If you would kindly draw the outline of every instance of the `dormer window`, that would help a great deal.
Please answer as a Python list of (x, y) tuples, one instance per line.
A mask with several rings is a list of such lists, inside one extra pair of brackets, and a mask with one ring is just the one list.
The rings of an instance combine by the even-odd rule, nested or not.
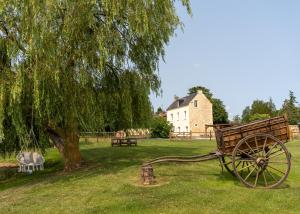
[(177, 107), (181, 107), (184, 102), (184, 100), (182, 99), (178, 99), (177, 103)]
[(194, 107), (197, 107), (197, 100), (194, 100)]

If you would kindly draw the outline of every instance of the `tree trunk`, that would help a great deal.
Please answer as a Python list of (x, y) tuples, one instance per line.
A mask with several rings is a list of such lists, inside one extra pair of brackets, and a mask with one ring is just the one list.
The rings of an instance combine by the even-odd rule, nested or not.
[(81, 157), (79, 149), (79, 137), (77, 133), (69, 131), (65, 133), (64, 146), (64, 150), (63, 154), (64, 160), (64, 170), (67, 171), (72, 171), (72, 170), (77, 168), (80, 167)]
[(79, 149), (79, 136), (76, 132), (69, 130), (65, 130), (58, 128), (53, 129), (49, 125), (46, 129), (48, 133), (50, 138), (62, 156), (64, 160), (64, 170), (67, 171), (71, 171), (79, 167), (81, 162), (81, 157)]

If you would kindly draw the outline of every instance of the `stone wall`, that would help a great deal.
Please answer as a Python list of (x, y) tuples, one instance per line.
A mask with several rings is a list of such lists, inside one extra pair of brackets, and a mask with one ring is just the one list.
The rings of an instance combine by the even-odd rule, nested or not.
[(291, 133), (291, 138), (293, 139), (298, 138), (296, 139), (300, 138), (300, 130), (298, 125), (291, 125), (289, 126)]
[[(190, 128), (192, 132), (205, 132), (205, 125), (208, 124), (213, 124), (213, 115), (212, 104), (202, 92), (203, 91), (199, 90), (197, 95), (194, 97), (193, 101), (189, 104)], [(211, 128), (207, 130), (208, 132), (212, 131), (212, 128)], [(194, 106), (196, 100), (197, 104), (197, 107)]]

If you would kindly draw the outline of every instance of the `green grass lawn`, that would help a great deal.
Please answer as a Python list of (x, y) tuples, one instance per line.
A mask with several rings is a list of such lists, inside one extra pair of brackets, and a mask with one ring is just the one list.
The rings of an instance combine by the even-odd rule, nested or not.
[[(144, 140), (138, 142), (138, 147), (110, 147), (109, 142), (103, 143), (81, 144), (81, 154), (86, 162), (86, 167), (73, 173), (62, 173), (63, 163), (56, 149), (49, 149), (46, 155), (45, 171), (35, 173), (31, 175), (17, 174), (14, 169), (7, 172), (0, 171), (0, 213), (130, 213), (244, 213), (300, 213), (300, 164), (299, 160), (300, 150), (300, 141), (289, 142), (287, 146), (292, 155), (292, 167), (287, 181), (278, 189), (265, 190), (261, 189), (250, 189), (245, 187), (235, 178), (226, 172), (222, 176), (219, 162), (215, 160), (201, 163), (183, 164), (163, 164), (154, 166), (154, 170), (158, 184), (154, 186), (143, 187), (140, 182), (140, 170), (142, 162), (157, 157), (167, 155), (186, 155), (205, 154), (216, 149), (214, 141), (174, 142), (158, 140)], [(8, 160), (0, 160), (1, 163)]]

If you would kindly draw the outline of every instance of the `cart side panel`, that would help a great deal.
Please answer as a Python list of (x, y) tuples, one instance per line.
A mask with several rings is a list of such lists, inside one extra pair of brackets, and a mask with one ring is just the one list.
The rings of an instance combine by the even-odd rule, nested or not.
[[(250, 135), (261, 133), (269, 134), (272, 135), (280, 140), (285, 143), (289, 140), (289, 127), (287, 122), (287, 118), (283, 116), (279, 116), (281, 117), (276, 117), (269, 119), (255, 122), (240, 126), (232, 127), (218, 130), (219, 137), (217, 139), (218, 145), (218, 149), (224, 153), (231, 154), (233, 150), (240, 140)], [(259, 147), (264, 145), (264, 139), (257, 138), (257, 142), (247, 142), (253, 149), (257, 143)], [(268, 144), (272, 142), (267, 142)]]

